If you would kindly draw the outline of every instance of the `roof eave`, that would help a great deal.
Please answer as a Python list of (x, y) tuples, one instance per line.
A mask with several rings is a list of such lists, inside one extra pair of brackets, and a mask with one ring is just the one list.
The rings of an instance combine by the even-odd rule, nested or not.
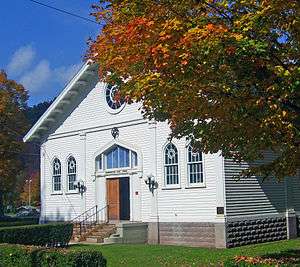
[(35, 140), (40, 140), (42, 136), (40, 132), (48, 129), (45, 124), (56, 120), (52, 118), (56, 115), (55, 114), (63, 112), (62, 105), (69, 104), (71, 96), (78, 94), (81, 86), (82, 87), (84, 86), (89, 82), (82, 78), (85, 76), (94, 75), (96, 74), (95, 66), (97, 66), (88, 60), (74, 76), (59, 95), (53, 102), (46, 111), (33, 126), (24, 137), (23, 140), (25, 142), (29, 142)]

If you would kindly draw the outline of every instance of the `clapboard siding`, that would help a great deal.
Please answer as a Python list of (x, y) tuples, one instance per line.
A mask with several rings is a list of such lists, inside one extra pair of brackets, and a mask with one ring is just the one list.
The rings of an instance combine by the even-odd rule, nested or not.
[(237, 178), (241, 171), (248, 167), (248, 163), (237, 163), (230, 159), (224, 159), (225, 179), (226, 205), (226, 213), (228, 217), (234, 217), (251, 215), (256, 216), (284, 213), (285, 209), (284, 182), (278, 182), (274, 179), (270, 179), (263, 181), (260, 177), (242, 178)]
[(205, 186), (198, 188), (189, 188), (188, 183), (186, 158), (187, 154), (187, 141), (184, 139), (171, 141), (177, 146), (179, 157), (179, 176), (180, 184), (178, 189), (167, 189), (164, 185), (164, 158), (163, 149), (167, 142), (168, 135), (170, 130), (167, 124), (163, 123), (157, 123), (157, 178), (159, 186), (158, 191), (158, 210), (160, 222), (208, 222), (215, 221), (216, 215), (216, 180), (221, 178), (218, 172), (221, 167), (216, 169), (216, 166), (221, 166), (222, 158), (216, 154), (208, 154), (204, 155)]
[[(44, 144), (44, 148), (47, 154), (43, 162), (45, 170), (41, 177), (44, 181), (42, 192), (42, 215), (45, 220), (69, 220), (97, 204), (101, 207), (106, 206), (105, 177), (95, 176), (95, 158), (106, 145), (114, 142), (111, 132), (112, 127), (118, 126), (119, 132), (118, 141), (125, 143), (134, 150), (136, 148), (141, 161), (141, 173), (130, 175), (131, 207), (131, 220), (149, 222), (153, 216), (152, 201), (152, 195), (144, 181), (145, 177), (150, 174), (154, 174), (159, 185), (157, 191), (158, 214), (160, 222), (214, 222), (216, 218), (216, 203), (217, 179), (222, 179), (222, 158), (217, 154), (204, 155), (205, 167), (205, 186), (197, 188), (189, 188), (188, 185), (186, 155), (187, 157), (187, 143), (185, 139), (173, 141), (179, 151), (179, 163), (180, 187), (175, 189), (164, 189), (164, 161), (163, 149), (168, 141), (170, 130), (167, 123), (161, 123), (153, 124), (143, 119), (138, 108), (139, 104), (127, 105), (119, 114), (111, 114), (105, 109), (106, 104), (103, 100), (104, 84), (98, 83), (96, 87), (82, 95), (82, 98), (67, 115), (61, 116), (61, 121), (57, 120), (57, 127), (51, 131)], [(78, 163), (78, 178), (84, 180), (87, 189), (83, 196), (79, 194), (68, 194), (65, 189), (66, 185), (66, 159), (70, 154), (74, 155)], [(52, 195), (52, 177), (51, 160), (56, 156), (61, 160), (63, 167), (62, 177), (64, 186), (63, 191), (60, 195)]]
[[(43, 188), (42, 189), (42, 220), (47, 221), (55, 221), (70, 220), (83, 212), (83, 202), (80, 194), (69, 194), (67, 190), (67, 159), (71, 154), (76, 160), (78, 177), (83, 177), (82, 168), (83, 163), (82, 160), (81, 146), (79, 136), (73, 136), (61, 139), (49, 140), (45, 142), (41, 150), (43, 164), (43, 168), (41, 171), (41, 176)], [(59, 194), (53, 194), (52, 189), (52, 160), (56, 157), (61, 161), (62, 169), (62, 192)]]
[(292, 195), (293, 206), (297, 214), (300, 215), (300, 172), (298, 172), (298, 176), (292, 178), (292, 191), (293, 197)]
[(78, 100), (78, 105), (74, 106), (73, 110), (69, 113), (67, 117), (63, 117), (63, 121), (57, 128), (52, 135), (57, 135), (72, 132), (80, 131), (97, 127), (102, 126), (115, 124), (127, 122), (134, 120), (141, 120), (142, 118), (141, 112), (138, 109), (140, 105), (135, 103), (130, 105), (126, 105), (120, 113), (116, 114), (112, 114), (107, 111), (106, 106), (105, 98), (104, 96), (105, 92), (104, 92), (106, 85), (100, 81), (93, 89), (83, 94), (80, 100)]

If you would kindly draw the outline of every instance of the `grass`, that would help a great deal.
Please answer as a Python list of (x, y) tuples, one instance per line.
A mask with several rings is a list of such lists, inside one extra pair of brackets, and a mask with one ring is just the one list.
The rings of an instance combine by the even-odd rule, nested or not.
[(171, 267), (180, 266), (217, 266), (221, 265), (223, 261), (230, 259), (237, 255), (250, 256), (263, 256), (270, 255), (273, 257), (288, 257), (291, 253), (295, 258), (295, 254), (299, 259), (299, 267), (300, 265), (300, 239), (294, 239), (296, 240), (281, 241), (262, 244), (252, 245), (237, 248), (227, 249), (216, 249), (196, 248), (177, 246), (149, 245), (106, 245), (102, 246), (96, 245), (74, 245), (69, 249), (93, 249), (101, 251), (108, 261), (108, 267), (128, 266), (137, 266), (146, 267), (153, 266), (157, 267), (162, 266), (167, 266)]

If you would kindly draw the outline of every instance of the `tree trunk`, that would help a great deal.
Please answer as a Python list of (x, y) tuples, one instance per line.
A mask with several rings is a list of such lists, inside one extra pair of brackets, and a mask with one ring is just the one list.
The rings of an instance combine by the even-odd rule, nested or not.
[(3, 197), (3, 193), (4, 192), (0, 191), (0, 218), (4, 217), (4, 206)]

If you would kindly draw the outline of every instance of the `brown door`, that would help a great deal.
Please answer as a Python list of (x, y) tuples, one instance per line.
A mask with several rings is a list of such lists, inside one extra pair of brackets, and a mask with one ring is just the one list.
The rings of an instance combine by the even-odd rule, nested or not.
[(119, 220), (120, 218), (120, 193), (119, 188), (120, 190), (119, 180), (118, 178), (114, 178), (112, 179), (108, 179), (106, 180), (107, 192), (108, 215), (109, 220)]

